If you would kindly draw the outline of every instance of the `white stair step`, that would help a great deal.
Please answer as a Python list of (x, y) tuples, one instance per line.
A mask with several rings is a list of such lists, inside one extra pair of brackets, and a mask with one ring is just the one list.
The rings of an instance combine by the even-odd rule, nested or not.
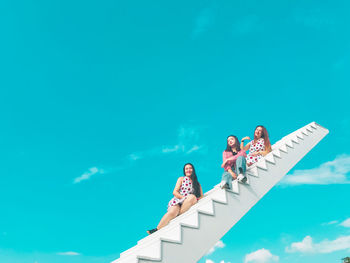
[(138, 263), (138, 259), (136, 255), (134, 254), (132, 254), (127, 257), (120, 258), (111, 262), (112, 263)]
[(227, 191), (232, 193), (236, 195), (239, 195), (239, 188), (237, 180), (233, 180), (235, 181), (232, 181), (232, 189), (224, 189)]
[(312, 128), (317, 129), (317, 124), (314, 122), (313, 121), (310, 125)]
[(161, 260), (161, 240), (159, 239), (157, 239), (153, 241), (155, 242), (149, 243), (148, 242), (147, 246), (143, 246), (143, 247), (139, 249), (137, 254), (138, 258), (141, 258), (153, 260)]
[(275, 158), (274, 160), (273, 153), (271, 152), (269, 153), (265, 156), (265, 160), (269, 162), (270, 163), (275, 164)]
[(303, 127), (301, 130), (301, 131), (304, 135), (309, 136), (309, 134), (306, 129), (306, 128)]
[(222, 203), (227, 204), (227, 200), (226, 191), (222, 189), (218, 188), (220, 189), (218, 189), (213, 193), (211, 195), (212, 200)]
[(272, 154), (277, 157), (280, 158), (281, 158), (281, 154), (279, 150), (280, 149), (276, 149), (272, 151)]
[(285, 144), (291, 148), (294, 148), (293, 143), (290, 139), (286, 139), (285, 142)]
[(187, 226), (195, 228), (198, 228), (199, 226), (199, 216), (197, 211), (194, 211), (194, 212), (183, 218), (180, 221), (181, 224)]
[(247, 173), (250, 175), (257, 177), (259, 177), (258, 172), (258, 170), (256, 166), (252, 167), (251, 167), (247, 169)]
[(307, 127), (306, 125), (306, 130), (312, 133), (313, 133), (313, 130), (311, 126), (309, 124)]
[(178, 223), (175, 224), (175, 225), (163, 233), (162, 232), (161, 239), (162, 240), (164, 240), (177, 243), (181, 243), (181, 225)]
[(279, 150), (284, 151), (282, 152), (288, 153), (288, 151), (286, 145), (287, 144), (282, 144), (279, 146)]
[(291, 137), (292, 142), (299, 144), (300, 143), (298, 138), (297, 138), (296, 134), (293, 134)]
[(206, 202), (202, 202), (202, 203), (198, 205), (197, 210), (198, 211), (203, 213), (206, 214), (210, 215), (214, 215), (214, 212), (213, 201), (210, 199), (206, 200), (204, 201)]
[(267, 167), (265, 159), (260, 159), (262, 160), (259, 160), (256, 164), (257, 167), (262, 169), (267, 170)]
[(297, 131), (296, 134), (296, 136), (300, 139), (304, 140), (304, 137), (301, 131)]

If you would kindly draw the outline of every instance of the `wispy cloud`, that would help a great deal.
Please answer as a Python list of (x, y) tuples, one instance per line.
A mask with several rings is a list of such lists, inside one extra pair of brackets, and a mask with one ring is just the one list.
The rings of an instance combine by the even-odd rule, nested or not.
[(329, 222), (323, 223), (322, 224), (323, 226), (328, 225), (333, 225), (338, 223), (338, 221), (336, 220), (334, 220)]
[[(215, 262), (210, 259), (206, 259), (205, 263), (213, 263)], [(226, 262), (223, 260), (221, 260), (220, 263), (224, 263)], [(231, 262), (227, 262), (225, 263), (230, 263)]]
[(302, 241), (293, 243), (288, 247), (286, 247), (285, 251), (289, 253), (297, 253), (295, 252), (304, 253), (331, 253), (337, 251), (343, 250), (350, 249), (350, 236), (342, 236), (334, 240), (328, 240), (326, 239), (319, 243), (314, 243), (312, 237), (310, 236), (306, 236)]
[(245, 258), (244, 262), (247, 263), (251, 262), (254, 263), (262, 263), (273, 262), (277, 262), (279, 261), (279, 257), (275, 255), (274, 255), (268, 250), (264, 248), (263, 248), (256, 251), (246, 255)]
[(206, 255), (210, 255), (211, 254), (216, 250), (220, 248), (224, 248), (225, 246), (225, 244), (220, 240), (217, 242), (216, 243), (211, 249), (210, 248)]
[(74, 179), (73, 182), (75, 184), (79, 183), (85, 180), (89, 180), (92, 176), (100, 174), (104, 174), (105, 172), (104, 170), (97, 167), (92, 167), (90, 168), (80, 176)]
[(188, 126), (183, 125), (178, 128), (177, 134), (177, 140), (176, 144), (159, 146), (143, 151), (133, 153), (128, 156), (129, 160), (135, 161), (143, 158), (152, 157), (157, 155), (177, 153), (190, 154), (196, 152), (206, 152), (206, 147), (202, 144), (200, 144), (200, 132), (198, 127)]
[(301, 170), (297, 170), (292, 174), (287, 176), (281, 181), (280, 185), (293, 185), (310, 184), (318, 185), (339, 184), (350, 184), (350, 156), (345, 154), (335, 158), (334, 160), (322, 164), (318, 167), (311, 169)]
[(205, 153), (207, 150), (207, 148), (200, 139), (200, 127), (183, 125), (178, 128), (177, 134), (176, 143), (171, 145), (156, 146), (152, 148), (141, 151), (131, 153), (121, 160), (118, 166), (104, 168), (100, 168), (95, 166), (90, 168), (78, 177), (74, 178), (73, 183), (76, 184), (89, 179), (94, 176), (99, 175), (116, 172), (122, 170), (126, 169), (130, 167), (136, 162), (142, 159), (171, 154), (182, 154), (186, 155), (195, 153)]
[(56, 253), (57, 255), (68, 256), (77, 256), (82, 254), (76, 252), (70, 251), (66, 252), (60, 252)]
[(206, 9), (202, 9), (197, 17), (196, 16), (194, 28), (192, 34), (192, 38), (195, 38), (207, 31), (213, 26), (215, 19), (215, 10), (212, 8), (204, 8)]
[(350, 218), (349, 218), (345, 220), (338, 225), (345, 227), (350, 228)]

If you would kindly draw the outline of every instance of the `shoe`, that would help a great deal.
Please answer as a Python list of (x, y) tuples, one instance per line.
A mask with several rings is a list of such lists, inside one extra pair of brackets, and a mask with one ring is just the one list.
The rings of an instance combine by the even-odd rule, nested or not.
[(228, 187), (228, 185), (225, 181), (221, 181), (220, 184), (220, 188), (223, 189)]
[(147, 231), (148, 234), (150, 235), (157, 231), (159, 229), (155, 228), (154, 229), (148, 230)]
[(242, 175), (244, 174), (239, 174), (237, 178), (238, 182), (245, 183), (247, 180), (246, 176)]

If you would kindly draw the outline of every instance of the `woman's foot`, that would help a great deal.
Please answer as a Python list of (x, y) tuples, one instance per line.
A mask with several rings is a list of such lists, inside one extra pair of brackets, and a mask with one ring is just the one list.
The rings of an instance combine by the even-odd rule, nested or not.
[(220, 187), (221, 189), (228, 188), (228, 184), (224, 181), (221, 181), (220, 183)]
[(157, 228), (153, 228), (155, 229), (147, 230), (147, 232), (149, 235), (152, 234), (158, 230)]
[(237, 178), (238, 181), (244, 183), (247, 181), (246, 175), (245, 177), (243, 174), (239, 174)]

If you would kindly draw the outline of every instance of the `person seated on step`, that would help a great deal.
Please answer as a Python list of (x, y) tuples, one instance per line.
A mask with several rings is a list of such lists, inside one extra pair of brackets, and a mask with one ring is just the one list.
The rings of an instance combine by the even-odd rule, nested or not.
[(221, 166), (226, 170), (222, 175), (222, 180), (220, 184), (220, 188), (227, 188), (232, 189), (232, 180), (236, 179), (241, 182), (245, 183), (247, 179), (245, 175), (246, 167), (246, 158), (245, 160), (246, 155), (245, 151), (241, 150), (238, 139), (235, 135), (231, 135), (227, 137), (227, 144), (226, 149), (223, 153), (223, 162)]
[(246, 152), (249, 148), (249, 152), (246, 158), (247, 162), (247, 165), (250, 166), (255, 163), (257, 162), (271, 151), (271, 146), (269, 138), (268, 133), (265, 127), (261, 125), (259, 125), (255, 128), (254, 135), (254, 140), (250, 141), (245, 147), (244, 145), (244, 141), (247, 140), (251, 140), (249, 136), (245, 137), (241, 140), (241, 148)]
[(169, 201), (168, 206), (168, 210), (166, 214), (162, 218), (156, 228), (147, 231), (148, 234), (151, 234), (160, 229), (168, 224), (170, 220), (181, 214), (185, 212), (192, 206), (197, 203), (198, 200), (203, 197), (203, 192), (200, 184), (198, 181), (194, 166), (190, 163), (186, 163), (183, 169), (184, 176), (179, 178), (178, 179), (173, 192), (174, 197)]

